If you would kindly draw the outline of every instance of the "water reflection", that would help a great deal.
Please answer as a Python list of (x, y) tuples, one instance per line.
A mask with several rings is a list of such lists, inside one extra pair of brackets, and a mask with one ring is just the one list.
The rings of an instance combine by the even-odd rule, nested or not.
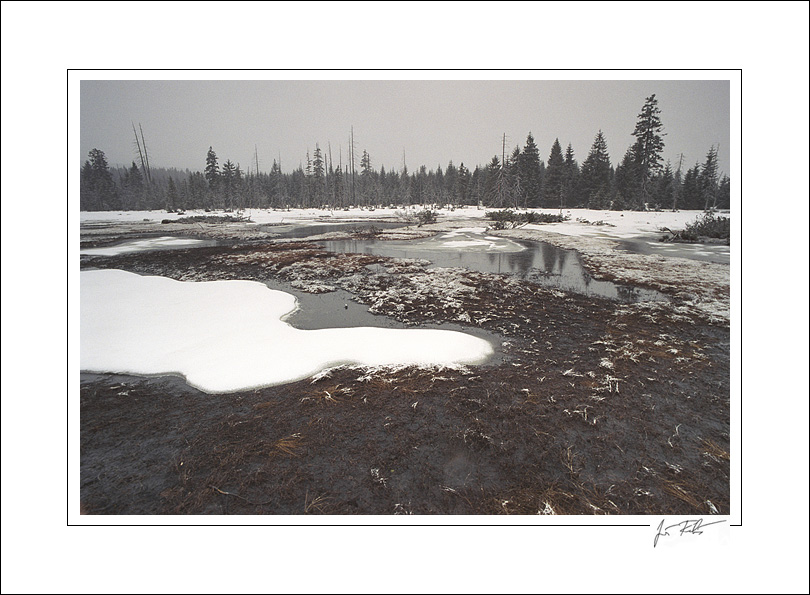
[(311, 236), (334, 232), (366, 231), (375, 229), (392, 229), (406, 226), (408, 223), (386, 221), (358, 222), (347, 221), (343, 222), (335, 222), (311, 224), (289, 224), (263, 225), (259, 228), (263, 231), (276, 234), (280, 237), (289, 238), (305, 238)]
[(449, 249), (435, 240), (412, 242), (366, 240), (335, 240), (321, 242), (329, 251), (339, 253), (357, 253), (399, 258), (427, 259), (436, 267), (460, 267), (479, 272), (514, 275), (540, 285), (587, 295), (595, 295), (625, 302), (654, 301), (666, 301), (666, 297), (661, 293), (651, 290), (618, 285), (611, 282), (594, 279), (584, 266), (578, 253), (541, 242), (521, 241), (516, 242), (522, 248), (518, 251), (486, 250), (478, 249), (474, 246)]

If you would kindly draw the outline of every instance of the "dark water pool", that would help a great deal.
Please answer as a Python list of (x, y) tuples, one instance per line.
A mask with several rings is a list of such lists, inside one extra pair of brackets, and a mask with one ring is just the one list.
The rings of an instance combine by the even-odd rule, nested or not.
[(338, 232), (366, 231), (375, 229), (392, 229), (400, 227), (404, 227), (409, 224), (403, 222), (389, 221), (357, 221), (335, 222), (307, 224), (297, 223), (274, 225), (265, 225), (261, 226), (261, 230), (267, 232), (272, 233), (284, 238), (304, 238), (325, 233)]
[(430, 328), (463, 332), (490, 341), (495, 353), (487, 360), (486, 365), (498, 365), (504, 361), (502, 342), (503, 338), (498, 335), (476, 327), (450, 323), (435, 324), (431, 323), (421, 323), (416, 327), (398, 321), (392, 318), (370, 312), (367, 306), (354, 301), (354, 295), (341, 289), (321, 294), (310, 294), (292, 287), (288, 282), (272, 279), (264, 282), (271, 289), (278, 290), (295, 295), (299, 308), (282, 319), (295, 328), (303, 330), (313, 330), (329, 328), (370, 327), (399, 329), (412, 328)]
[(612, 283), (594, 279), (583, 264), (580, 256), (576, 251), (563, 249), (541, 242), (504, 240), (500, 238), (489, 238), (483, 234), (466, 233), (458, 240), (458, 233), (451, 238), (441, 235), (426, 241), (336, 240), (320, 242), (331, 252), (371, 254), (388, 257), (428, 259), (433, 267), (460, 267), (479, 272), (514, 275), (540, 285), (587, 295), (593, 295), (626, 302), (655, 301), (667, 301), (667, 297), (657, 291)]

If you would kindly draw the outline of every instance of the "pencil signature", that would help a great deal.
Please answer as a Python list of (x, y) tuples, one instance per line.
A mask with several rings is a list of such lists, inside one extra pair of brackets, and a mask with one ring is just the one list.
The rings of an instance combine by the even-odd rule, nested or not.
[(722, 523), (727, 521), (723, 520), (716, 521), (709, 523), (704, 523), (702, 518), (697, 519), (689, 519), (664, 527), (664, 518), (660, 523), (654, 539), (654, 547), (656, 547), (660, 537), (665, 536), (670, 536), (669, 530), (680, 526), (680, 529), (675, 531), (675, 534), (682, 536), (685, 534), (701, 535), (703, 533), (702, 529), (711, 525)]

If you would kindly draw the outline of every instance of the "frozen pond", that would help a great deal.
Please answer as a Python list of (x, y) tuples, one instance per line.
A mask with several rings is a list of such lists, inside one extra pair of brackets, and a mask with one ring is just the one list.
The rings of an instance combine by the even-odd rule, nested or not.
[(587, 295), (594, 295), (627, 302), (650, 301), (666, 301), (667, 297), (657, 291), (618, 285), (613, 282), (595, 280), (584, 266), (578, 253), (541, 242), (519, 241), (487, 235), (483, 228), (467, 228), (441, 234), (424, 241), (336, 240), (321, 242), (330, 252), (370, 254), (387, 257), (428, 259), (434, 267), (460, 267), (479, 272), (514, 275), (538, 284)]
[(623, 240), (619, 242), (619, 249), (632, 253), (643, 254), (655, 254), (670, 257), (687, 258), (693, 260), (723, 264), (730, 264), (730, 246), (721, 244), (686, 243), (676, 242), (661, 242), (659, 233), (655, 238), (647, 236)]
[[(94, 256), (116, 256), (121, 254), (157, 250), (166, 250), (218, 246), (220, 241), (212, 239), (202, 239), (184, 236), (162, 236), (123, 241), (107, 246), (82, 249), (79, 255)], [(345, 221), (347, 222), (309, 223), (296, 223), (273, 225), (261, 225), (259, 229), (276, 235), (281, 238), (303, 238), (333, 232), (358, 232), (405, 227), (407, 223), (392, 221)]]

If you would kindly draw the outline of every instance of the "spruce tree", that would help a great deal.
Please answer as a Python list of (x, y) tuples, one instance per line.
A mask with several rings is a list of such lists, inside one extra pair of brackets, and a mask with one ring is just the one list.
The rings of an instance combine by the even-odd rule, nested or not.
[(374, 194), (374, 186), (373, 173), (370, 155), (368, 153), (364, 148), (361, 159), (360, 188), (361, 201), (365, 204), (369, 204), (373, 202)]
[(217, 161), (217, 155), (210, 146), (206, 158), (206, 165), (204, 173), (206, 179), (210, 190), (216, 191), (219, 179), (219, 169)]
[(703, 209), (706, 210), (716, 207), (718, 183), (717, 158), (717, 149), (712, 145), (708, 153), (700, 174), (700, 184), (703, 200)]
[(270, 178), (270, 198), (272, 206), (276, 208), (281, 208), (285, 206), (287, 202), (287, 197), (285, 181), (279, 163), (274, 159), (271, 167)]
[(312, 174), (317, 181), (322, 181), (325, 174), (324, 161), (321, 151), (317, 143), (316, 148), (314, 154), (314, 158), (312, 164)]
[(662, 174), (656, 178), (656, 182), (653, 191), (653, 203), (655, 210), (659, 210), (663, 207), (669, 206), (673, 203), (674, 181), (674, 175), (672, 169), (671, 164), (668, 160), (664, 167)]
[(660, 120), (660, 110), (654, 94), (647, 98), (637, 121), (633, 134), (636, 138), (633, 148), (634, 157), (636, 162), (637, 187), (638, 191), (633, 201), (636, 208), (643, 208), (644, 203), (651, 202), (652, 179), (661, 169), (662, 154), (664, 146), (663, 137), (663, 127)]
[(313, 160), (312, 167), (313, 182), (314, 196), (318, 206), (322, 206), (325, 202), (325, 173), (324, 160), (320, 149), (317, 142)]
[(486, 175), (486, 170), (477, 164), (470, 177), (469, 192), (470, 198), (479, 209), (483, 204), (485, 199), (484, 186)]
[(456, 188), (456, 202), (461, 206), (465, 205), (469, 195), (470, 177), (470, 171), (464, 166), (463, 162), (459, 165)]
[(635, 198), (640, 194), (640, 180), (639, 167), (635, 152), (635, 145), (628, 148), (621, 162), (615, 172), (615, 188), (616, 194), (610, 206), (611, 210), (621, 210), (632, 208), (635, 204)]
[(580, 173), (578, 164), (575, 159), (572, 145), (569, 143), (566, 151), (564, 165), (564, 177), (562, 191), (562, 204), (567, 207), (578, 206), (579, 196)]
[(543, 207), (548, 208), (561, 207), (562, 192), (565, 173), (565, 167), (563, 153), (558, 139), (555, 139), (551, 149), (547, 167), (546, 166), (543, 192), (544, 198)]
[(694, 167), (689, 169), (686, 173), (684, 177), (680, 195), (680, 208), (692, 210), (703, 208), (703, 194), (700, 181), (701, 175), (699, 163), (695, 163)]
[(230, 161), (232, 160), (227, 160), (223, 165), (221, 176), (221, 186), (224, 193), (224, 197), (229, 209), (233, 210), (233, 200), (237, 185), (237, 166)]
[(673, 176), (673, 184), (671, 196), (671, 202), (665, 205), (672, 208), (672, 210), (677, 210), (680, 206), (683, 180), (682, 178), (681, 169), (683, 156), (681, 153), (678, 166)]
[(452, 203), (455, 201), (455, 197), (457, 193), (458, 175), (458, 169), (456, 168), (451, 160), (445, 170), (443, 196), (443, 202)]
[(488, 206), (503, 207), (501, 199), (502, 197), (500, 186), (502, 173), (501, 162), (496, 154), (487, 166), (485, 173), (483, 200)]
[(525, 146), (518, 159), (518, 168), (520, 180), (521, 192), (524, 205), (530, 207), (538, 207), (541, 203), (541, 178), (542, 174), (541, 165), (538, 148), (530, 131), (527, 137)]
[(104, 152), (94, 147), (89, 153), (89, 158), (82, 167), (80, 177), (80, 210), (107, 210), (119, 208), (118, 195)]
[(605, 139), (603, 133), (599, 130), (589, 153), (582, 165), (580, 177), (583, 197), (587, 202), (589, 208), (601, 209), (609, 206), (604, 201), (604, 197), (609, 194), (611, 165)]
[(364, 148), (363, 153), (361, 160), (361, 175), (366, 177), (370, 176), (372, 171), (371, 166), (371, 161), (370, 156)]
[(122, 182), (122, 198), (123, 208), (127, 208), (138, 209), (142, 202), (144, 187), (144, 180), (140, 170), (133, 160), (130, 168), (126, 170)]
[(177, 208), (178, 196), (177, 188), (175, 183), (171, 175), (168, 180), (168, 186), (167, 195), (168, 203), (167, 210), (173, 211)]
[(519, 146), (515, 146), (512, 152), (506, 159), (503, 169), (503, 200), (504, 204), (514, 208), (519, 208), (521, 203), (526, 204), (522, 197), (521, 181), (519, 173), (519, 159), (521, 151)]
[(719, 182), (717, 194), (717, 203), (716, 205), (718, 209), (730, 209), (730, 180), (728, 175), (724, 175)]
[(408, 170), (407, 165), (403, 163), (403, 168), (399, 178), (400, 198), (402, 204), (406, 206), (410, 206), (412, 201), (412, 196), (410, 176)]

